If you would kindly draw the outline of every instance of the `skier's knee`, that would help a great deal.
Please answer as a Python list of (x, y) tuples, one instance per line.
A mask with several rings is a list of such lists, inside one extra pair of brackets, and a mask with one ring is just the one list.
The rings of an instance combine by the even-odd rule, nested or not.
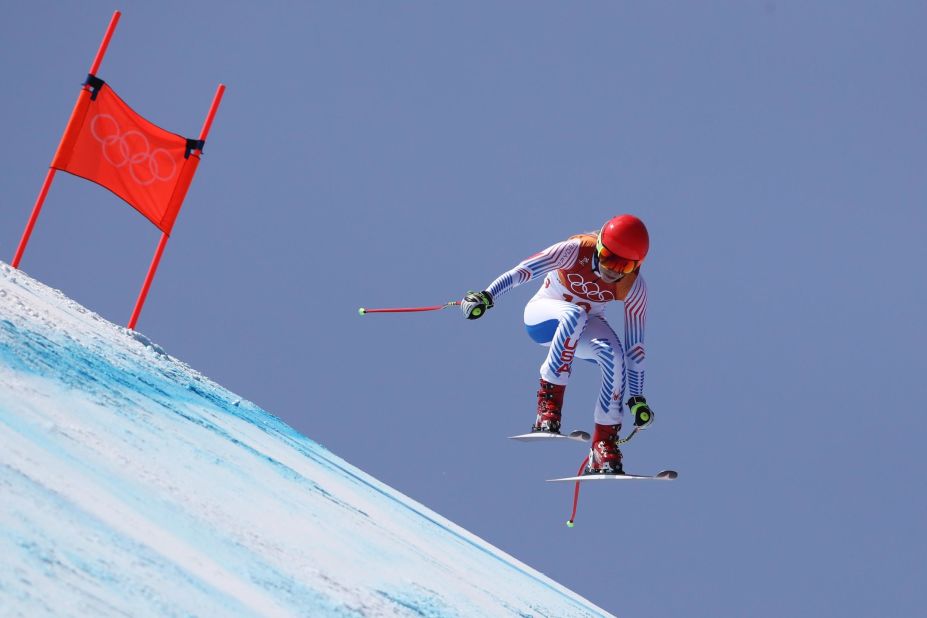
[(581, 329), (585, 326), (586, 319), (586, 315), (585, 311), (578, 307), (573, 306), (564, 311), (561, 321), (570, 331), (575, 331)]

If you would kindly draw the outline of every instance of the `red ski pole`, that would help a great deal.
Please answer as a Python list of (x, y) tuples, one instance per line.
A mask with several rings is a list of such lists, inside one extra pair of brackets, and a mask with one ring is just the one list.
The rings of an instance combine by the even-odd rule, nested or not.
[(361, 307), (358, 311), (359, 315), (363, 316), (369, 313), (395, 313), (418, 312), (442, 310), (448, 307), (459, 306), (462, 301), (451, 301), (442, 305), (408, 308), (373, 308), (375, 309)]

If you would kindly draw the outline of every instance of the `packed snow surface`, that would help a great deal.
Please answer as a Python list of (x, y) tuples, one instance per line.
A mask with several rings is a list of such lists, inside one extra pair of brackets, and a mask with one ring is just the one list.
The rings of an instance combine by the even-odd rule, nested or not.
[(5, 264), (0, 264), (0, 617), (89, 616), (346, 616), (607, 616), (605, 611), (354, 467), (268, 413), (219, 386), (166, 353), (142, 335), (117, 326)]

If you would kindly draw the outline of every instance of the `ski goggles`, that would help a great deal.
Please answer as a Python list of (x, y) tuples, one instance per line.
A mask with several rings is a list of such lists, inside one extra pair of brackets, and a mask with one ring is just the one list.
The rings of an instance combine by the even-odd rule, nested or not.
[(638, 268), (642, 261), (625, 258), (611, 252), (603, 245), (600, 239), (598, 239), (596, 248), (599, 265), (603, 268), (613, 272), (629, 274)]

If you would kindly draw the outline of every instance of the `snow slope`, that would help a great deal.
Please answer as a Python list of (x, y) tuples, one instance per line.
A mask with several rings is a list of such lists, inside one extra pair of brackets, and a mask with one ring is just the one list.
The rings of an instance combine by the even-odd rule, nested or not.
[(610, 614), (359, 470), (254, 405), (241, 399), (167, 354), (143, 336), (112, 324), (21, 272), (0, 263), (0, 616), (223, 616), (605, 616)]

